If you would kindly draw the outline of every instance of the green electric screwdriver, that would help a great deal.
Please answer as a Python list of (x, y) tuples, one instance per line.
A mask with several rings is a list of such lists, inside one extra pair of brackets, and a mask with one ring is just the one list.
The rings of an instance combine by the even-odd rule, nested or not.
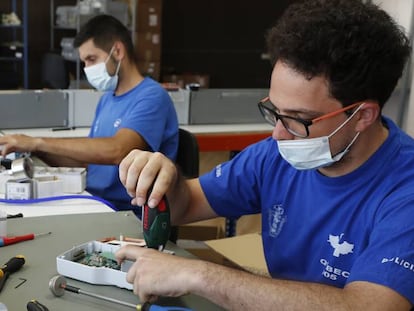
[(163, 198), (157, 206), (153, 208), (149, 207), (147, 201), (142, 208), (142, 219), (143, 231), (144, 239), (148, 248), (158, 249), (159, 251), (163, 250), (169, 238), (171, 226), (170, 221), (170, 211), (168, 202), (165, 196)]

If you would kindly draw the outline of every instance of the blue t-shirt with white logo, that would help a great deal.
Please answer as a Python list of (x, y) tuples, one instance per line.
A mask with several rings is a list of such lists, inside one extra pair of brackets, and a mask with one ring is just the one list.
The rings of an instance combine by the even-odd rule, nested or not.
[(301, 281), (316, 282), (341, 287), (352, 281), (365, 281), (384, 285), (396, 291), (414, 303), (414, 140), (399, 129), (391, 120), (384, 118), (384, 122), (389, 129), (389, 136), (381, 147), (361, 166), (349, 174), (333, 178), (324, 176), (316, 170), (299, 171), (290, 166), (279, 154), (276, 141), (269, 138), (247, 148), (232, 160), (217, 166), (214, 170), (200, 178), (200, 183), (209, 202), (218, 215), (231, 218), (237, 218), (246, 214), (262, 213), (262, 235), (267, 265), (272, 277)]
[[(113, 137), (120, 128), (127, 128), (133, 130), (139, 134), (147, 143), (152, 151), (159, 151), (166, 155), (170, 159), (175, 160), (177, 154), (178, 142), (178, 121), (175, 109), (172, 101), (168, 93), (162, 88), (160, 84), (150, 78), (147, 77), (135, 87), (126, 93), (119, 96), (114, 95), (113, 92), (106, 92), (101, 98), (97, 106), (95, 117), (91, 127), (89, 137)], [(131, 198), (126, 191), (119, 179), (118, 165), (104, 165), (88, 164), (87, 181), (87, 190), (94, 195), (101, 197), (115, 204), (118, 209), (129, 209), (133, 208), (130, 204)]]

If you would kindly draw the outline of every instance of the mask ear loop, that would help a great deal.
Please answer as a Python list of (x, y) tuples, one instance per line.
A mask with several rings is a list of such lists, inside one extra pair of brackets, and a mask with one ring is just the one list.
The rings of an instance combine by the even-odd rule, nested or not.
[(118, 75), (120, 69), (121, 61), (121, 59), (118, 63), (116, 70), (115, 75)]
[(105, 63), (107, 63), (111, 56), (115, 48), (115, 46), (112, 46), (112, 47), (106, 60), (105, 59)]
[(334, 135), (348, 123), (359, 110), (363, 107), (365, 103), (362, 103), (348, 118), (344, 123), (343, 123), (328, 136), (328, 138), (329, 138)]
[[(112, 46), (112, 47), (108, 56), (106, 60), (105, 59), (105, 64), (107, 63), (111, 56), (115, 48), (115, 46)], [(116, 71), (114, 75), (114, 76), (118, 75), (120, 69), (121, 61), (122, 60), (120, 60), (117, 65)]]
[[(351, 141), (343, 151), (339, 153), (332, 157), (335, 161), (335, 158), (340, 157), (341, 157), (346, 154), (349, 150), (350, 148), (359, 136), (361, 132), (357, 132), (357, 133)], [(328, 136), (330, 137), (332, 136), (344, 126), (348, 123), (348, 122), (364, 105), (364, 103), (362, 103), (349, 117), (343, 124), (339, 127), (330, 135)]]

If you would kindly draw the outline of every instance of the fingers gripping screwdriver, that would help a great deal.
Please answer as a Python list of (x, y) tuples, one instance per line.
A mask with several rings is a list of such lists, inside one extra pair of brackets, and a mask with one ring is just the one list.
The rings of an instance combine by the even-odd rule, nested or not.
[(157, 206), (153, 208), (148, 207), (148, 201), (143, 205), (142, 214), (142, 219), (143, 231), (144, 239), (148, 248), (157, 249), (161, 251), (163, 250), (169, 238), (171, 226), (170, 221), (170, 211), (168, 202), (165, 195)]
[(4, 285), (10, 274), (11, 274), (17, 271), (24, 265), (25, 261), (25, 260), (24, 256), (20, 255), (19, 255), (12, 258), (5, 264), (0, 268), (0, 291), (1, 291)]

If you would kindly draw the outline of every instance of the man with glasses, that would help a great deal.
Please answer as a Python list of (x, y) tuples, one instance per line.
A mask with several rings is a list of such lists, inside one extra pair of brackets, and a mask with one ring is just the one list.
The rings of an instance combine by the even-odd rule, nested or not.
[[(196, 179), (184, 180), (172, 163), (159, 154), (132, 151), (120, 164), (120, 178), (138, 206), (147, 200), (154, 207), (165, 193), (170, 201), (173, 222), (177, 224), (220, 216), (235, 218), (248, 214), (261, 213), (263, 246), (268, 269), (273, 278), (265, 278), (203, 261), (184, 259), (151, 250), (129, 246), (121, 248), (117, 255), (118, 261), (127, 258), (137, 260), (126, 277), (142, 300), (152, 300), (159, 296), (178, 296), (193, 292), (231, 310), (410, 310), (414, 303), (414, 141), (389, 119), (381, 115), (382, 108), (394, 89), (410, 54), (410, 45), (405, 35), (386, 13), (373, 4), (365, 4), (359, 0), (307, 0), (290, 6), (268, 35), (268, 46), (273, 68), (268, 98), (261, 100), (259, 106), (264, 118), (274, 127), (272, 137), (246, 148), (233, 159), (216, 167), (213, 171)], [(147, 191), (153, 184), (153, 190), (147, 198)]]

